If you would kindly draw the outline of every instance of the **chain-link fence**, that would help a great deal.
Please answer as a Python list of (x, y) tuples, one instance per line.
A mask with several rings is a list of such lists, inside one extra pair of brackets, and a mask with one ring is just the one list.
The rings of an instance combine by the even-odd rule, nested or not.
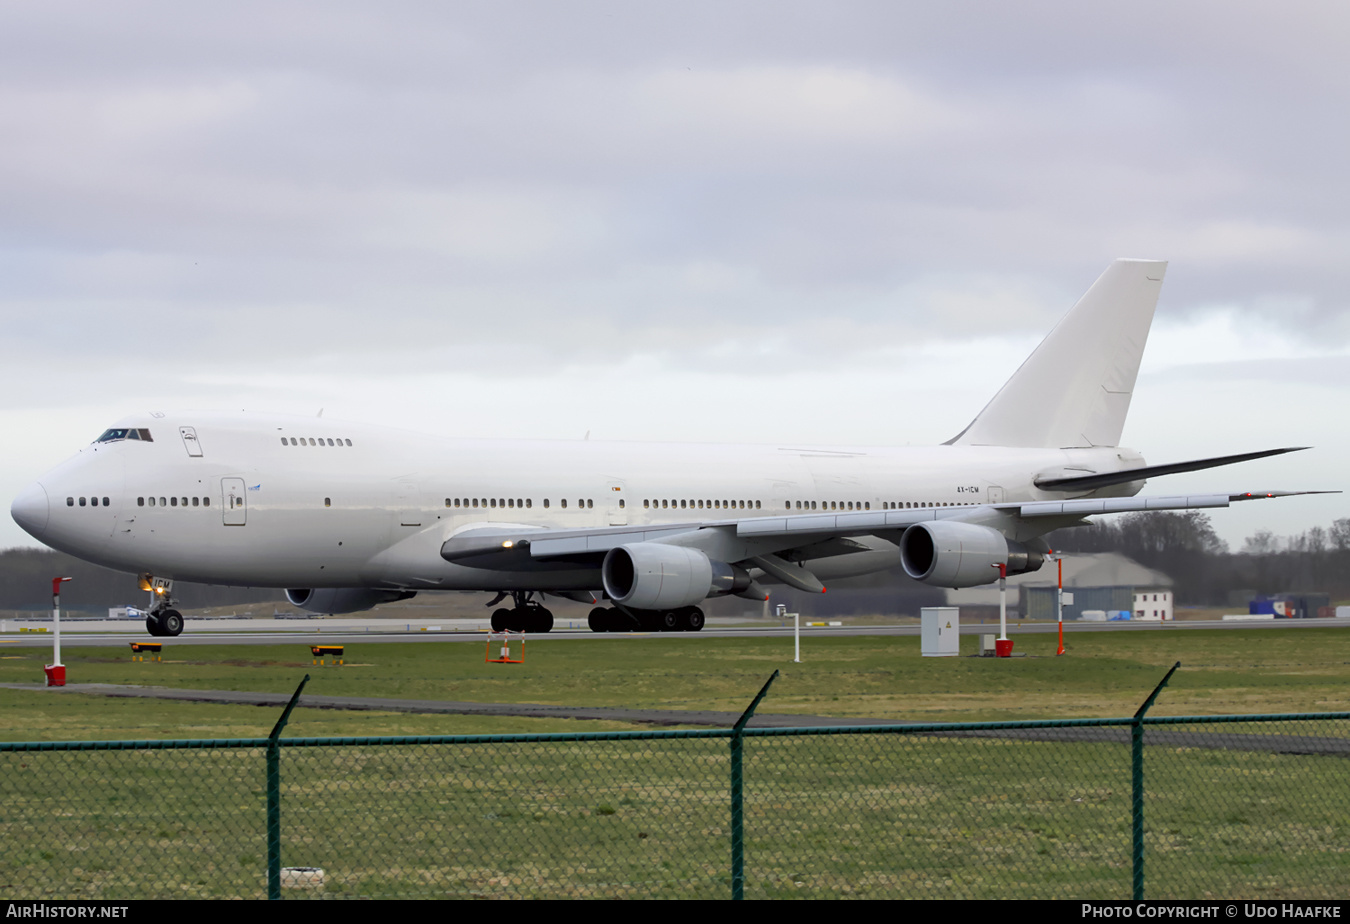
[(1146, 718), (789, 729), (770, 728), (528, 735), (318, 739), (279, 737), (243, 740), (0, 744), (0, 873), (9, 897), (79, 899), (187, 897), (733, 897), (841, 896), (904, 898), (1345, 898), (1350, 880), (1350, 713), (1234, 717)]

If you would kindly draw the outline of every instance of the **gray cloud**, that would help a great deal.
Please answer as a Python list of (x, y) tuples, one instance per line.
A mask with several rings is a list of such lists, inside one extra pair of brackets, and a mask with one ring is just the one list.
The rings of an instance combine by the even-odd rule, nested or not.
[[(1159, 318), (1183, 323), (1222, 315), (1253, 336), (1333, 359), (1350, 343), (1346, 151), (1350, 81), (1342, 62), (1350, 15), (1335, 4), (815, 3), (301, 3), (192, 8), (177, 3), (10, 4), (0, 14), (0, 317), (6, 359), (0, 413), (85, 406), (92, 420), (127, 402), (301, 408), (332, 395), (363, 413), (417, 389), (480, 391), (512, 378), (510, 413), (459, 419), (475, 429), (511, 421), (572, 433), (603, 391), (625, 381), (689, 396), (662, 425), (671, 438), (738, 438), (708, 425), (706, 408), (722, 400), (762, 416), (764, 439), (809, 419), (812, 441), (877, 441), (867, 413), (837, 410), (864, 391), (880, 406), (918, 408), (915, 437), (949, 437), (1114, 256), (1170, 258)], [(1224, 378), (1235, 359), (1191, 347), (1195, 374)], [(610, 436), (652, 436), (635, 403)], [(791, 391), (803, 417), (764, 410)], [(1316, 387), (1344, 399), (1345, 383), (1321, 375)], [(435, 405), (405, 397), (413, 417)], [(1276, 394), (1261, 413), (1283, 417)]]

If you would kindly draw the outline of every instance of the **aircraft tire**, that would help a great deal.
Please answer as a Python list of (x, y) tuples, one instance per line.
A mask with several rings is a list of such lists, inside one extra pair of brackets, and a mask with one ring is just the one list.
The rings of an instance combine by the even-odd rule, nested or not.
[(609, 631), (610, 617), (610, 611), (603, 607), (595, 607), (590, 612), (588, 616), (588, 626), (592, 632), (599, 633)]
[(163, 634), (158, 614), (149, 614), (146, 618), (146, 630), (151, 636), (158, 637), (162, 636)]
[(184, 621), (180, 612), (174, 609), (166, 609), (160, 615), (160, 635), (167, 637), (176, 637), (180, 635), (184, 626)]
[(665, 610), (656, 614), (655, 621), (660, 631), (666, 632), (673, 631), (679, 631), (683, 628), (681, 624), (682, 620), (681, 611), (675, 610)]
[(541, 606), (534, 606), (526, 610), (525, 631), (536, 633), (547, 633), (551, 631), (554, 619), (553, 614), (547, 609)]
[(514, 629), (513, 622), (513, 611), (503, 608), (493, 612), (490, 623), (492, 631), (497, 632), (507, 631), (509, 629)]
[(691, 606), (679, 611), (679, 629), (685, 631), (700, 631), (703, 627), (705, 623), (705, 617), (703, 611), (697, 607)]

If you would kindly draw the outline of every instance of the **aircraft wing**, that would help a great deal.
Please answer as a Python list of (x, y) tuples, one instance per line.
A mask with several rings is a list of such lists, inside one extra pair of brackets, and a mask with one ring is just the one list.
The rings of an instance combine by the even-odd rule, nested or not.
[[(556, 529), (496, 524), (468, 528), (441, 544), (441, 558), (478, 567), (501, 567), (511, 571), (511, 561), (602, 558), (612, 548), (635, 543), (660, 543), (696, 548), (727, 563), (750, 561), (760, 557), (832, 539), (865, 536), (897, 537), (906, 529), (916, 524), (939, 521), (976, 522), (1062, 518), (1076, 519), (1096, 514), (1215, 508), (1246, 500), (1328, 492), (1306, 491), (1277, 491), (1220, 494), (1130, 497), (1026, 502), (878, 511), (791, 514), (734, 519), (700, 520), (656, 525), (599, 527), (584, 529)], [(846, 547), (834, 549), (834, 554), (848, 554)], [(774, 573), (772, 560), (765, 572)]]

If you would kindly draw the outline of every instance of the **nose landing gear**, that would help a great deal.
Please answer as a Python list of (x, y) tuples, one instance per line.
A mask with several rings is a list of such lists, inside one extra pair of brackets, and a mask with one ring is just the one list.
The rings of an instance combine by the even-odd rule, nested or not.
[(172, 579), (157, 578), (147, 573), (140, 576), (141, 589), (150, 591), (151, 602), (146, 619), (146, 628), (149, 634), (156, 637), (175, 637), (181, 634), (185, 623), (180, 612), (172, 607), (176, 601), (172, 595)]

